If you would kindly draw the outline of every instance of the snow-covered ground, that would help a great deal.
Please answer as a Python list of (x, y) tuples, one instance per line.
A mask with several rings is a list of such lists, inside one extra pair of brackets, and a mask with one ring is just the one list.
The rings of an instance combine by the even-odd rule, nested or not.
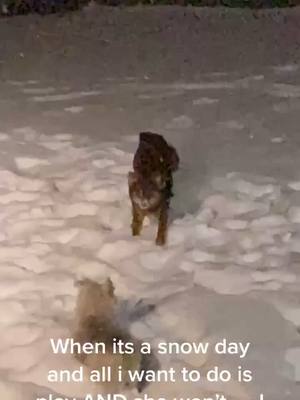
[[(251, 349), (241, 365), (254, 371), (254, 381), (249, 384), (232, 383), (223, 385), (153, 384), (146, 390), (149, 395), (171, 399), (175, 396), (202, 396), (210, 391), (226, 394), (232, 400), (257, 399), (260, 392), (265, 394), (264, 400), (297, 400), (300, 394), (300, 302), (299, 298), (300, 206), (299, 112), (300, 108), (300, 66), (298, 55), (281, 65), (280, 58), (257, 66), (257, 59), (237, 72), (211, 64), (210, 71), (192, 75), (185, 74), (168, 83), (151, 76), (112, 76), (107, 73), (88, 77), (88, 83), (76, 78), (55, 80), (55, 74), (29, 81), (30, 69), (16, 74), (3, 67), (4, 81), (0, 84), (1, 148), (0, 177), (0, 299), (1, 331), (0, 350), (0, 397), (9, 400), (33, 400), (38, 395), (52, 393), (79, 398), (90, 390), (87, 384), (60, 385), (47, 383), (47, 370), (57, 368), (74, 368), (76, 364), (71, 357), (52, 355), (48, 338), (67, 336), (76, 296), (75, 280), (84, 277), (101, 280), (110, 275), (116, 287), (117, 296), (132, 303), (142, 298), (157, 305), (156, 310), (131, 326), (132, 333), (143, 339), (153, 341), (216, 341), (225, 338), (231, 341), (251, 342)], [(137, 143), (138, 132), (143, 129), (151, 129), (165, 135), (177, 148), (182, 160), (181, 168), (175, 177), (175, 189), (168, 245), (160, 249), (154, 245), (154, 226), (151, 222), (140, 238), (132, 238), (130, 232), (130, 205), (127, 190), (127, 175)], [(161, 357), (162, 366), (185, 366), (205, 370), (215, 364), (234, 370), (241, 362), (237, 356), (206, 356)], [(224, 55), (231, 44), (224, 39)]]

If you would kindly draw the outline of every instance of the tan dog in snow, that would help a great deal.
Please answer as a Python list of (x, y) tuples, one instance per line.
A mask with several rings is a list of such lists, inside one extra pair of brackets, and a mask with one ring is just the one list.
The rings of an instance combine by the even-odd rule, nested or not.
[[(138, 350), (139, 348), (138, 342), (116, 323), (116, 311), (117, 299), (114, 293), (114, 286), (109, 278), (102, 284), (87, 279), (77, 282), (79, 289), (75, 313), (76, 328), (75, 326), (74, 340), (82, 345), (85, 343), (105, 343), (105, 354), (90, 354), (80, 353), (75, 356), (80, 362), (92, 370), (97, 370), (101, 371), (103, 367), (111, 367), (111, 377), (110, 382), (100, 383), (107, 388), (107, 393), (121, 393), (122, 390), (137, 387), (138, 391), (142, 390), (142, 383), (133, 383), (128, 380), (128, 370), (140, 370), (142, 363), (142, 357)], [(133, 343), (135, 351), (131, 354), (115, 354), (113, 350), (113, 339), (121, 340), (126, 343)], [(122, 382), (118, 381), (117, 373), (120, 365), (124, 371)]]

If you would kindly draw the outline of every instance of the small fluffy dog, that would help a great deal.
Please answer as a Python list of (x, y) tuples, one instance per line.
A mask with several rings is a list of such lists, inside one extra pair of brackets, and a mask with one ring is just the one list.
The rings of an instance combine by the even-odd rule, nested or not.
[[(139, 352), (139, 342), (116, 323), (116, 313), (117, 299), (114, 293), (114, 287), (112, 281), (108, 278), (103, 284), (87, 279), (77, 282), (79, 289), (75, 313), (75, 326), (74, 339), (81, 344), (98, 342), (105, 343), (106, 349), (105, 354), (76, 354), (76, 359), (92, 370), (99, 370), (103, 367), (111, 367), (111, 373), (112, 377), (111, 381), (106, 383), (107, 393), (120, 393), (122, 390), (136, 388), (140, 393), (144, 388), (147, 382), (130, 382), (126, 373), (129, 370), (142, 370), (146, 368), (149, 363)], [(121, 339), (124, 343), (129, 342), (134, 343), (135, 352), (132, 354), (114, 354), (112, 345), (114, 338)], [(122, 366), (124, 372), (122, 382), (119, 382), (117, 378), (118, 366)]]

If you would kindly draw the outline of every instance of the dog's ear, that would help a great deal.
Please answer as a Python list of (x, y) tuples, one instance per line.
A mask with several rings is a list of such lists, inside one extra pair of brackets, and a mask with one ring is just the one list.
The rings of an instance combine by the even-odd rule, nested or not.
[(136, 172), (130, 171), (128, 174), (128, 185), (131, 186), (138, 181), (138, 176)]
[(90, 282), (92, 282), (89, 279), (85, 278), (78, 280), (74, 282), (74, 286), (77, 288), (79, 288), (85, 285)]
[(179, 166), (180, 160), (179, 156), (175, 148), (171, 146), (169, 146), (169, 150), (170, 166), (172, 171), (174, 171), (178, 170)]
[(104, 284), (103, 283), (103, 287), (105, 294), (106, 294), (111, 297), (114, 297), (114, 294), (115, 288), (113, 284), (113, 283), (110, 278), (107, 278)]

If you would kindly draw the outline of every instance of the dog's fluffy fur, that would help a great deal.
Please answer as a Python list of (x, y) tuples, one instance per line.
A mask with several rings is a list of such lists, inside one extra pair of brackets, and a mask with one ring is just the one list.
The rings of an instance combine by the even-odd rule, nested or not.
[[(79, 291), (75, 313), (75, 326), (74, 339), (81, 344), (100, 342), (105, 343), (106, 349), (105, 354), (77, 354), (75, 358), (92, 370), (98, 370), (104, 366), (111, 366), (112, 376), (111, 382), (105, 384), (108, 393), (119, 393), (126, 389), (130, 389), (134, 387), (141, 391), (144, 386), (140, 383), (133, 383), (129, 382), (126, 370), (130, 369), (139, 371), (144, 364), (142, 357), (139, 351), (139, 343), (124, 329), (119, 327), (116, 321), (116, 310), (117, 300), (114, 291), (114, 286), (109, 278), (102, 284), (87, 279), (77, 282)], [(136, 351), (132, 354), (114, 354), (112, 348), (113, 338), (122, 339), (123, 342), (129, 342), (134, 343)], [(119, 366), (123, 366), (124, 376), (122, 383), (117, 381), (117, 371)]]

